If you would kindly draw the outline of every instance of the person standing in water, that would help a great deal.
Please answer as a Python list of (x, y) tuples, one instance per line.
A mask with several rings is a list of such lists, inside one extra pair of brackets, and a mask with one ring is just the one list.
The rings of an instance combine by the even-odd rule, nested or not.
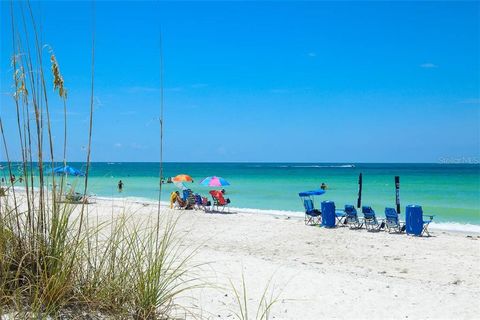
[(123, 184), (122, 180), (119, 180), (118, 185), (118, 191), (121, 192), (122, 192), (124, 183)]

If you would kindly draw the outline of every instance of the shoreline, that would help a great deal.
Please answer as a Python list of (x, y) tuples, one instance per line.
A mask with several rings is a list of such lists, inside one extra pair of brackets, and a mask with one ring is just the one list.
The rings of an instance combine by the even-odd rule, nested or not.
[[(445, 231), (450, 232), (466, 234), (472, 233), (476, 234), (480, 234), (480, 225), (468, 223), (453, 222), (438, 222), (432, 221), (429, 227), (429, 230)], [(243, 208), (235, 207), (231, 206), (229, 209), (236, 213), (247, 214), (257, 214), (280, 217), (287, 217), (289, 218), (303, 220), (304, 216), (304, 212), (300, 211), (295, 211), (271, 209)], [(157, 201), (148, 198), (140, 197), (118, 197), (94, 196), (93, 198), (109, 201), (113, 200), (129, 201), (141, 203), (157, 204)], [(169, 207), (169, 202), (161, 200), (162, 207)], [(384, 219), (383, 212), (380, 214), (377, 213), (377, 218)], [(361, 213), (359, 213), (360, 217)]]
[[(480, 234), (480, 224), (463, 223), (454, 221), (446, 222), (438, 222), (432, 221), (429, 227), (429, 230), (443, 231), (456, 233), (467, 234), (473, 233), (476, 234)], [(258, 214), (277, 217), (286, 217), (298, 220), (303, 220), (304, 216), (304, 211), (295, 211), (271, 209), (243, 208), (231, 206), (230, 209), (236, 213), (249, 214)], [(109, 201), (115, 200), (136, 202), (141, 203), (155, 204), (156, 206), (158, 200), (154, 200), (146, 197), (142, 197), (100, 196), (92, 193), (91, 199), (95, 199)], [(169, 202), (162, 200), (161, 203), (162, 207), (169, 208)], [(377, 218), (384, 219), (383, 212), (377, 213)], [(23, 188), (14, 187), (16, 192), (24, 192)], [(361, 216), (360, 211), (358, 216)], [(37, 190), (36, 186), (34, 189)]]

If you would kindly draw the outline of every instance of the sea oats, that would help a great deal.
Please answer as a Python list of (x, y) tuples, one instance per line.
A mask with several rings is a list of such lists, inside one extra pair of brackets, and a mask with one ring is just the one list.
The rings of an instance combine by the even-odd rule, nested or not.
[(67, 98), (67, 92), (64, 86), (64, 81), (62, 75), (61, 75), (58, 63), (54, 54), (51, 54), (50, 60), (52, 64), (52, 73), (54, 77), (54, 90), (58, 90), (59, 96), (65, 99)]

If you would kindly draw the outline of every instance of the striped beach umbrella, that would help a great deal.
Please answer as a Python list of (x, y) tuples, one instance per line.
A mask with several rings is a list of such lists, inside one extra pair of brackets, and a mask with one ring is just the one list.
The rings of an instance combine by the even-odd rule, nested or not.
[(175, 182), (193, 182), (193, 181), (192, 177), (186, 174), (180, 174), (176, 176), (172, 179)]
[(227, 186), (231, 184), (226, 180), (224, 178), (215, 176), (211, 176), (204, 179), (199, 183), (205, 186), (216, 187), (218, 187)]

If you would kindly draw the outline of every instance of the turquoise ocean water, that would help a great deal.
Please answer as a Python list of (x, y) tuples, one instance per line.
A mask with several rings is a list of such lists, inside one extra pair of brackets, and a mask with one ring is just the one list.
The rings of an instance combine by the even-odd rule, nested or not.
[[(425, 212), (435, 214), (435, 221), (442, 223), (452, 223), (480, 225), (480, 164), (352, 164), (314, 163), (165, 163), (163, 176), (168, 177), (183, 173), (191, 175), (195, 182), (189, 185), (193, 191), (207, 195), (210, 188), (198, 184), (204, 177), (214, 175), (224, 177), (232, 185), (225, 188), (233, 207), (280, 211), (293, 211), (300, 212), (304, 209), (297, 192), (319, 188), (322, 181), (328, 185), (328, 191), (317, 200), (334, 200), (338, 208), (347, 204), (356, 204), (358, 188), (358, 174), (363, 173), (363, 189), (362, 204), (372, 206), (381, 216), (386, 206), (395, 206), (394, 176), (400, 176), (400, 191), (401, 207), (404, 212), (406, 204), (418, 204), (423, 206)], [(159, 163), (92, 163), (89, 179), (89, 192), (99, 196), (112, 197), (135, 197), (157, 200)], [(178, 189), (172, 184), (165, 184), (163, 188), (162, 200), (167, 201), (171, 192)], [(69, 182), (80, 188), (83, 182), (82, 178), (69, 177)], [(124, 190), (120, 194), (117, 190), (117, 182), (121, 179), (124, 183)], [(85, 168), (83, 163), (69, 163), (78, 169)], [(3, 175), (8, 173), (4, 164)]]

